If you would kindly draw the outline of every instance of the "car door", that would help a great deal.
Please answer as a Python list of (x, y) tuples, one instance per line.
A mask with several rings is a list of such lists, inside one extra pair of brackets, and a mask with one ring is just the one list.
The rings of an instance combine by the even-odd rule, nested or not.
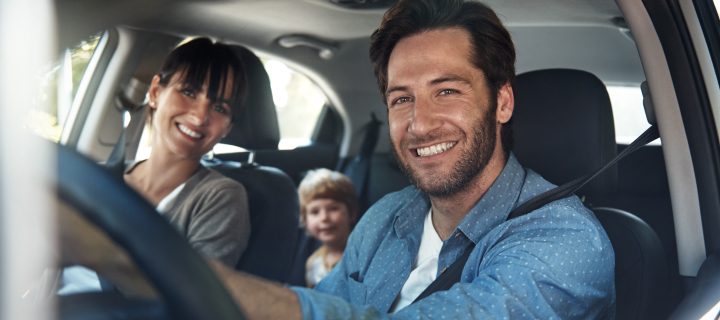
[(679, 273), (687, 289), (683, 301), (670, 318), (675, 319), (685, 319), (716, 318), (720, 307), (720, 268), (717, 262), (720, 246), (720, 152), (717, 127), (720, 116), (720, 89), (718, 85), (718, 70), (720, 40), (716, 4), (709, 0), (629, 1), (618, 0), (619, 5), (632, 31), (637, 44), (652, 96), (663, 142), (663, 152), (666, 160), (678, 250)]

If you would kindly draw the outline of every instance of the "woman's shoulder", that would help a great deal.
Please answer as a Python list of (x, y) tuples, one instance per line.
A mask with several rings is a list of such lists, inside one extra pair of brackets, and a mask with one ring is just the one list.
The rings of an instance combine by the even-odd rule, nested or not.
[(188, 181), (188, 183), (204, 189), (215, 191), (228, 190), (242, 190), (242, 192), (246, 192), (244, 187), (241, 183), (222, 174), (214, 170), (201, 166), (198, 170)]

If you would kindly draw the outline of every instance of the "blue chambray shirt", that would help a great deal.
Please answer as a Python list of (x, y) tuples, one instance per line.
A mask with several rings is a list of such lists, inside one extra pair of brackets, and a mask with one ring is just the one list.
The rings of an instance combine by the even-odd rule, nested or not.
[(463, 270), (461, 280), (448, 291), (438, 292), (393, 314), (387, 312), (407, 279), (418, 252), (425, 217), (430, 207), (430, 199), (412, 186), (386, 196), (370, 208), (352, 232), (341, 262), (312, 290), (296, 287), (292, 288), (298, 295), (304, 319), (615, 319), (614, 253), (608, 237), (595, 217), (575, 196), (553, 202), (524, 216), (506, 221), (508, 214), (519, 205), (537, 195), (555, 187), (536, 173), (522, 168), (512, 153), (501, 174), (481, 200), (475, 205), (449, 238), (444, 241), (438, 260), (438, 274), (453, 263), (472, 242), (476, 245)]

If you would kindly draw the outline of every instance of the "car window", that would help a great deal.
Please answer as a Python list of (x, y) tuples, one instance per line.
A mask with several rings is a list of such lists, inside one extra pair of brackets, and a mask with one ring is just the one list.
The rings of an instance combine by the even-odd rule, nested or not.
[[(612, 104), (613, 114), (617, 144), (629, 145), (631, 143), (646, 130), (651, 126), (647, 121), (643, 104), (643, 95), (639, 86), (607, 86), (607, 90)], [(660, 139), (650, 143), (652, 145), (660, 145)]]
[(50, 110), (32, 110), (27, 123), (27, 127), (36, 134), (42, 137), (55, 142), (59, 141), (65, 121), (82, 78), (102, 36), (102, 31), (82, 40), (73, 47), (66, 49), (60, 60), (47, 64), (44, 70), (39, 73), (41, 88), (40, 98), (50, 106)]
[(265, 59), (261, 58), (270, 79), (273, 96), (276, 107), (281, 137), (279, 149), (289, 149), (310, 144), (313, 132), (319, 116), (327, 99), (317, 85), (306, 76), (290, 68), (282, 62), (272, 59)]

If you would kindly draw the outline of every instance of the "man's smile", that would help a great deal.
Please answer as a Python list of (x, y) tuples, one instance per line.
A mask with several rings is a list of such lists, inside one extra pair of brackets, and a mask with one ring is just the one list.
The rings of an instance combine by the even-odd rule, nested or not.
[(442, 153), (454, 147), (458, 142), (443, 142), (438, 144), (432, 145), (428, 147), (424, 147), (415, 149), (417, 156), (421, 157), (425, 157)]

